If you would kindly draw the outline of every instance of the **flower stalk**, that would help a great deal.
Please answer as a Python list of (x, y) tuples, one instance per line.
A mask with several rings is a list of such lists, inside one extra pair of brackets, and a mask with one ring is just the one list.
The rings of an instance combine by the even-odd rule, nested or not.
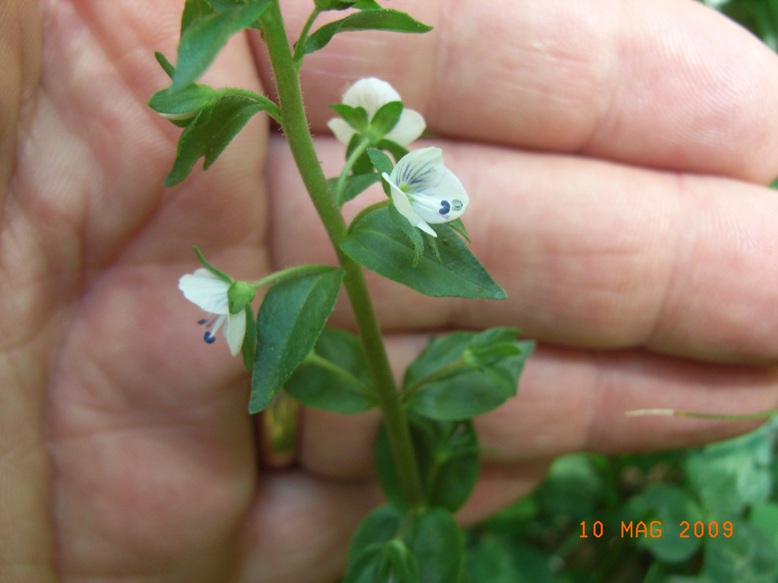
[(285, 30), (278, 0), (272, 0), (262, 17), (264, 36), (275, 77), (282, 118), (282, 125), (290, 148), (307, 190), (331, 240), (344, 274), (344, 283), (368, 359), (368, 363), (388, 432), (397, 469), (407, 503), (414, 508), (424, 507), (425, 501), (409, 427), (389, 363), (381, 333), (361, 268), (340, 250), (340, 244), (348, 230), (336, 200), (330, 190), (316, 153), (306, 117), (296, 65)]

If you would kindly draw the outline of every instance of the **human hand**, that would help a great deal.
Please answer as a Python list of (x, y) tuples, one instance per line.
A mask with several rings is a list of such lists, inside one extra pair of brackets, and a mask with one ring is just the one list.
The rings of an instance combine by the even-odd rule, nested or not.
[[(247, 377), (223, 345), (205, 346), (194, 323), (200, 314), (176, 290), (177, 277), (195, 267), (190, 245), (197, 243), (218, 266), (247, 279), (297, 262), (332, 261), (280, 136), (272, 135), (255, 119), (211, 169), (168, 191), (160, 186), (174, 155), (177, 131), (145, 106), (146, 99), (166, 82), (153, 60), (154, 49), (173, 56), (180, 5), (82, 2), (43, 5), (38, 40), (35, 7), (12, 3), (4, 32), (22, 68), (2, 66), (3, 179), (6, 187), (0, 245), (2, 338), (0, 436), (0, 581), (67, 581), (332, 581), (342, 569), (349, 536), (365, 511), (379, 500), (369, 460), (377, 416), (342, 417), (318, 411), (304, 411), (298, 470), (258, 473), (254, 435), (246, 411)], [(771, 314), (777, 205), (774, 193), (761, 186), (776, 175), (778, 59), (753, 38), (696, 3), (586, 2), (458, 2), (455, 8), (396, 0), (393, 6), (437, 27), (430, 36), (344, 35), (305, 62), (303, 78), (312, 123), (320, 136), (342, 89), (359, 77), (374, 75), (390, 81), (444, 142), (447, 162), (469, 189), (472, 206), (466, 218), (476, 254), (510, 295), (506, 302), (480, 303), (424, 298), (375, 277), (370, 282), (399, 372), (435, 331), (464, 326), (517, 325), (542, 344), (526, 365), (518, 398), (477, 421), (486, 456), (482, 480), (460, 518), (475, 521), (533, 487), (554, 455), (582, 449), (610, 452), (685, 446), (731, 435), (744, 425), (655, 418), (624, 418), (624, 410), (649, 406), (735, 412), (773, 408), (777, 392), (773, 372), (778, 322)], [(239, 37), (206, 76), (209, 83), (259, 89), (271, 79), (258, 44)], [(342, 157), (342, 145), (322, 136), (318, 144), (325, 163)], [(302, 0), (284, 7), (294, 31), (310, 4)], [(335, 313), (333, 325), (350, 325), (345, 306)]]

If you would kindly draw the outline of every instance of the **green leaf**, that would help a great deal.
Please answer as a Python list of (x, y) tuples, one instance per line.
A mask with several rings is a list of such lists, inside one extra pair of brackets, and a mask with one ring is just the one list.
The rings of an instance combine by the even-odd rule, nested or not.
[(414, 19), (406, 13), (390, 9), (371, 9), (361, 11), (350, 15), (340, 20), (324, 25), (308, 37), (306, 41), (303, 54), (309, 54), (321, 49), (329, 43), (336, 33), (349, 31), (379, 30), (412, 33), (424, 33), (429, 31), (433, 28)]
[(232, 90), (222, 90), (220, 96), (204, 107), (184, 130), (179, 139), (176, 158), (173, 167), (163, 183), (167, 186), (173, 186), (183, 181), (191, 172), (198, 159), (204, 157), (204, 169), (208, 169), (231, 141), (241, 130), (253, 115), (261, 111), (267, 111), (276, 105), (261, 96), (248, 96), (241, 93), (231, 93)]
[(429, 296), (492, 299), (506, 299), (506, 293), (495, 282), (458, 236), (446, 225), (437, 225), (440, 260), (436, 258), (432, 250), (426, 250), (416, 266), (416, 250), (405, 234), (393, 224), (388, 215), (388, 208), (382, 207), (361, 215), (352, 222), (347, 237), (341, 242), (341, 248), (348, 256), (368, 269)]
[(357, 558), (351, 567), (343, 583), (420, 583), (418, 561), (402, 541), (393, 539), (382, 544), (374, 546), (368, 549)]
[[(352, 200), (371, 186), (380, 180), (380, 176), (374, 172), (359, 174), (348, 176), (345, 181), (345, 185), (337, 204), (342, 205)], [(331, 191), (334, 191), (339, 179), (337, 177), (327, 180)]]
[(258, 314), (257, 324), (259, 337), (252, 376), (249, 411), (253, 414), (264, 409), (314, 347), (335, 305), (342, 281), (342, 272), (337, 268), (332, 270), (282, 281), (272, 286), (266, 294)]
[(372, 579), (368, 578), (379, 572), (376, 565), (370, 571), (367, 565), (375, 565), (374, 559), (386, 545), (398, 540), (415, 556), (418, 566), (419, 581), (426, 583), (457, 583), (462, 575), (463, 536), (451, 513), (441, 508), (434, 508), (406, 515), (390, 505), (373, 510), (361, 523), (354, 536), (349, 554), (348, 569), (344, 583), (371, 583), (381, 581), (388, 583), (394, 580), (381, 578)]
[(194, 82), (210, 65), (232, 35), (254, 25), (269, 4), (269, 0), (265, 0), (246, 4), (237, 4), (232, 7), (191, 18), (181, 36), (178, 49), (178, 58), (173, 79), (172, 90), (178, 90)]
[(327, 328), (323, 331), (314, 349), (315, 358), (309, 357), (294, 373), (285, 385), (286, 392), (306, 406), (347, 414), (362, 412), (374, 407), (378, 403), (372, 390), (371, 380), (364, 348), (359, 338), (345, 331)]
[(215, 12), (207, 0), (186, 0), (181, 20), (181, 24), (180, 31), (182, 36), (185, 33), (187, 29), (200, 20), (214, 13)]
[[(479, 448), (476, 434), (470, 421), (438, 421), (413, 416), (410, 420), (411, 435), (427, 502), (429, 506), (438, 506), (453, 511), (459, 509), (467, 500), (477, 481), (480, 467), (479, 458)], [(402, 508), (406, 506), (397, 473), (386, 428), (382, 426), (376, 439), (376, 467), (379, 481), (388, 500), (396, 506)]]
[[(533, 342), (516, 340), (517, 329), (508, 328), (496, 328), (479, 333), (469, 332), (457, 332), (433, 339), (419, 357), (407, 369), (403, 384), (404, 398), (409, 409), (420, 415), (441, 420), (466, 419), (494, 409), (516, 394), (518, 381), (526, 359), (535, 347)], [(465, 355), (474, 348), (484, 350), (482, 343), (487, 337), (495, 347), (511, 342), (516, 350), (506, 351), (497, 359), (497, 353), (490, 354), (489, 360), (473, 365)]]

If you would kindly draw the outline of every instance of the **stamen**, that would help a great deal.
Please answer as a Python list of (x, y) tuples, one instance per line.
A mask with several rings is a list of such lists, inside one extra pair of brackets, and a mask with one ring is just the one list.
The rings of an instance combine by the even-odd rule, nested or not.
[[(442, 201), (441, 202), (441, 208), (438, 212), (439, 214), (444, 216), (451, 210), (451, 206), (448, 201), (444, 200)], [(460, 209), (461, 207), (461, 202), (460, 204)], [(456, 202), (460, 202), (458, 201), (453, 201)]]
[(204, 341), (208, 344), (212, 344), (215, 342), (216, 338), (211, 332), (212, 331), (208, 330), (204, 333), (204, 338), (203, 336)]

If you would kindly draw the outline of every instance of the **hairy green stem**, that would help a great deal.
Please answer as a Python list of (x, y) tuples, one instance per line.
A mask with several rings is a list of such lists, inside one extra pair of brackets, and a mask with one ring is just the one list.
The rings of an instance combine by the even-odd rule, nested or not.
[(412, 508), (424, 506), (425, 501), (409, 427), (397, 390), (362, 269), (340, 250), (340, 243), (346, 235), (347, 227), (336, 201), (329, 188), (315, 149), (305, 113), (297, 69), (288, 41), (278, 0), (272, 0), (262, 18), (264, 36), (275, 77), (282, 118), (282, 123), (291, 151), (313, 203), (328, 233), (344, 273), (344, 284), (356, 319), (390, 440), (397, 471), (407, 502)]

